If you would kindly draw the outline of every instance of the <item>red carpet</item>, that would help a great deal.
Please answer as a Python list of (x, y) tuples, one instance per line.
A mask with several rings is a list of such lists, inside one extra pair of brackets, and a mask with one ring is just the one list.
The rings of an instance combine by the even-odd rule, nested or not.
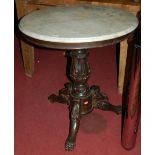
[[(67, 105), (57, 104), (50, 104), (46, 98), (52, 93), (57, 93), (60, 88), (62, 88), (64, 83), (68, 81), (65, 74), (66, 59), (63, 55), (63, 51), (40, 49), (35, 49), (35, 73), (32, 79), (25, 76), (22, 61), (21, 55), (17, 38), (15, 36), (15, 155), (63, 155), (67, 154), (78, 155), (140, 155), (140, 127), (135, 148), (129, 151), (125, 150), (121, 145), (121, 115), (118, 116), (111, 112), (106, 112), (98, 110), (95, 110), (90, 114), (83, 116), (78, 134), (76, 146), (73, 152), (66, 152), (64, 149), (65, 140), (68, 134), (69, 123), (68, 110)], [(90, 50), (89, 61), (91, 69), (91, 76), (89, 80), (89, 85), (95, 84), (100, 86), (102, 90), (108, 94), (110, 100), (113, 104), (117, 104), (121, 103), (121, 97), (118, 93), (116, 79), (116, 67), (115, 50), (114, 45), (102, 48)]]

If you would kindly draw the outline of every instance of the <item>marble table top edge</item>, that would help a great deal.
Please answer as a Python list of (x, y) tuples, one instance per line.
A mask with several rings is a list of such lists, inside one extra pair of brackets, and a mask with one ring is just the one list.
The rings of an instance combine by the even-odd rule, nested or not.
[[(59, 10), (53, 9), (54, 7), (49, 7), (42, 9), (38, 11), (35, 11), (27, 15), (22, 18), (19, 24), (19, 29), (22, 33), (35, 39), (49, 42), (68, 43), (79, 43), (94, 42), (108, 40), (117, 38), (125, 35), (135, 30), (138, 25), (138, 19), (130, 13), (126, 11), (120, 9), (116, 9), (112, 7), (105, 7), (89, 6), (88, 9), (83, 8), (78, 8), (83, 6), (77, 6), (77, 10), (72, 7), (66, 6), (62, 6), (60, 7), (56, 7)], [(73, 25), (78, 23), (78, 22), (82, 22), (81, 25)], [(74, 24), (70, 27), (71, 30), (67, 27), (70, 24)], [(71, 13), (67, 10), (71, 8)], [(83, 13), (79, 12), (80, 9), (83, 11)], [(65, 23), (67, 20), (69, 23)], [(38, 27), (36, 26), (38, 21)], [(90, 8), (92, 7), (92, 11)], [(107, 23), (104, 21), (108, 21)], [(81, 26), (81, 28), (77, 27)], [(46, 25), (45, 20), (47, 23)], [(62, 8), (62, 12), (61, 9), (59, 9)], [(105, 13), (104, 11), (105, 8)], [(104, 18), (105, 15), (105, 20)]]
[[(43, 36), (39, 35), (36, 33), (31, 32), (24, 30), (19, 26), (20, 31), (26, 35), (28, 36), (32, 36), (32, 38), (39, 40), (51, 42), (66, 43), (79, 43), (84, 42), (82, 43), (93, 42), (102, 41), (106, 40), (113, 39), (123, 36), (126, 34), (131, 33), (133, 31), (135, 30), (132, 28), (127, 29), (125, 32), (121, 32), (115, 33), (115, 37), (114, 35), (106, 35), (94, 37), (86, 38), (66, 38), (60, 37), (46, 36), (46, 38)], [(137, 25), (138, 27), (138, 24)]]

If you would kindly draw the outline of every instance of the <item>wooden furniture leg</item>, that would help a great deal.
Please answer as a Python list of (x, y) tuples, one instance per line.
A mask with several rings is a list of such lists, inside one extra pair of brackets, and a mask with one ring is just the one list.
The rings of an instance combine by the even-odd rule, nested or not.
[[(34, 47), (26, 43), (21, 40), (20, 40), (22, 55), (24, 67), (26, 76), (31, 77), (32, 77), (32, 76), (34, 72)], [(33, 7), (35, 6), (29, 6), (27, 2), (26, 1), (16, 0), (15, 3), (16, 3), (16, 7), (18, 20), (26, 14), (27, 14), (32, 11), (35, 10), (36, 10), (37, 6)]]
[(122, 94), (123, 90), (124, 80), (125, 73), (126, 63), (127, 54), (128, 46), (127, 39), (121, 42), (120, 43), (120, 49), (119, 64), (119, 69), (118, 84), (118, 89), (120, 94)]
[(33, 77), (32, 76), (34, 72), (34, 47), (26, 43), (21, 40), (20, 43), (21, 41), (21, 48), (23, 59), (24, 66), (25, 70), (25, 74), (29, 77)]

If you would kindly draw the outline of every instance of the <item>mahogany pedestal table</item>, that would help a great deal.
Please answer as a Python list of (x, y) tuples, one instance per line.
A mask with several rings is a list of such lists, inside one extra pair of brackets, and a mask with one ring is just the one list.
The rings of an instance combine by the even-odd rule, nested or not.
[(73, 150), (75, 143), (77, 134), (80, 124), (80, 118), (81, 116), (90, 112), (95, 108), (108, 111), (112, 111), (117, 114), (121, 113), (121, 105), (117, 106), (113, 105), (109, 103), (107, 95), (101, 92), (99, 86), (89, 86), (87, 82), (89, 78), (90, 74), (90, 70), (89, 65), (87, 61), (88, 53), (88, 48), (102, 47), (108, 45), (117, 43), (130, 36), (137, 26), (138, 22), (135, 16), (130, 13), (126, 11), (110, 7), (97, 6), (87, 5), (79, 5), (75, 6), (59, 6), (47, 7), (43, 9), (32, 12), (21, 19), (19, 24), (19, 28), (24, 39), (29, 42), (37, 45), (49, 48), (60, 49), (64, 49), (67, 51), (65, 55), (71, 58), (70, 71), (69, 75), (70, 77), (70, 82), (65, 84), (65, 88), (64, 88), (59, 91), (59, 95), (51, 94), (48, 99), (52, 102), (57, 102), (69, 105), (70, 117), (70, 122), (69, 133), (65, 143), (65, 150)]

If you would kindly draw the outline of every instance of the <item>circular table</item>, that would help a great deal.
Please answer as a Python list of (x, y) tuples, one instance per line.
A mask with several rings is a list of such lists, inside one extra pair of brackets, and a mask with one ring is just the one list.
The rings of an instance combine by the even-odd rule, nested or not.
[(120, 41), (129, 37), (136, 28), (138, 24), (138, 21), (136, 17), (130, 13), (126, 11), (110, 7), (106, 7), (87, 5), (77, 5), (75, 6), (57, 6), (47, 7), (43, 9), (35, 11), (25, 16), (20, 20), (19, 27), (21, 34), (25, 40), (36, 45), (51, 48), (62, 49), (66, 49), (66, 56), (71, 57), (70, 70), (69, 74), (70, 78), (70, 82), (65, 84), (65, 88), (64, 88), (59, 91), (59, 95), (51, 94), (48, 99), (52, 102), (57, 102), (69, 105), (70, 115), (70, 124), (69, 133), (65, 145), (66, 150), (72, 150), (74, 147), (77, 133), (79, 128), (81, 115), (86, 114), (90, 112), (95, 108), (108, 111), (112, 111), (117, 114), (121, 113), (121, 106), (117, 106), (110, 104), (107, 95), (101, 92), (99, 86), (89, 86), (87, 82), (89, 78), (90, 74), (90, 70), (89, 65), (87, 61), (88, 53), (87, 49), (96, 47), (100, 47), (111, 44), (114, 44)]

